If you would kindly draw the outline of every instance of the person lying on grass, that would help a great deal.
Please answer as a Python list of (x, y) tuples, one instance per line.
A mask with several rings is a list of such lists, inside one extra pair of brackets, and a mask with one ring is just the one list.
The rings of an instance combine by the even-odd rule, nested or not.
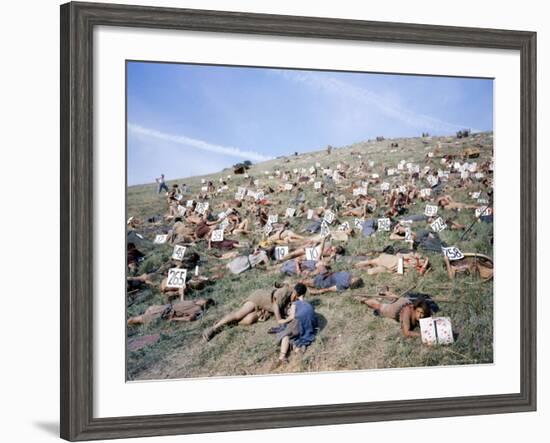
[(418, 337), (421, 335), (419, 331), (414, 331), (415, 327), (419, 325), (420, 318), (430, 317), (432, 313), (430, 306), (425, 299), (419, 299), (414, 302), (406, 296), (401, 297), (389, 291), (385, 291), (378, 294), (381, 298), (393, 299), (391, 303), (383, 303), (371, 298), (363, 296), (354, 297), (359, 301), (374, 309), (375, 315), (380, 315), (384, 317), (396, 320), (401, 323), (401, 331), (404, 337)]
[(214, 303), (212, 299), (197, 299), (193, 300), (184, 300), (175, 302), (170, 304), (160, 305), (153, 305), (147, 308), (143, 314), (137, 316), (131, 317), (127, 320), (127, 325), (132, 325), (147, 324), (154, 320), (161, 318), (168, 321), (193, 321), (198, 319), (210, 305)]
[(310, 288), (310, 294), (315, 295), (331, 292), (340, 292), (349, 289), (355, 289), (363, 286), (364, 283), (361, 277), (352, 277), (352, 274), (346, 271), (334, 272), (330, 271), (330, 267), (326, 267), (322, 272), (313, 278), (305, 280), (302, 283)]
[(395, 255), (387, 254), (384, 253), (375, 258), (358, 262), (354, 266), (356, 269), (366, 269), (368, 275), (373, 275), (381, 273), (390, 272), (398, 273), (399, 260), (403, 258), (403, 268), (404, 272), (411, 269), (415, 269), (419, 273), (423, 275), (426, 271), (429, 265), (429, 259), (415, 252), (410, 253), (399, 253)]
[(326, 261), (330, 261), (331, 259), (335, 259), (337, 255), (345, 255), (345, 250), (341, 245), (336, 246), (326, 245), (327, 235), (321, 239), (316, 238), (314, 242), (310, 243), (291, 252), (279, 260), (279, 262), (283, 262), (292, 259), (300, 257), (304, 257), (306, 254), (306, 248), (316, 248), (320, 251), (322, 251), (321, 256)]
[(288, 362), (287, 357), (289, 350), (293, 349), (297, 352), (304, 352), (307, 347), (314, 341), (318, 326), (317, 316), (312, 305), (304, 300), (307, 289), (305, 285), (299, 283), (295, 287), (291, 295), (291, 304), (288, 316), (284, 319), (278, 320), (279, 325), (285, 325), (277, 334), (278, 343), (280, 344), (280, 351), (279, 358), (273, 369), (279, 367)]
[(223, 327), (232, 323), (248, 326), (260, 321), (265, 321), (273, 314), (278, 322), (282, 317), (281, 313), (285, 311), (291, 299), (292, 294), (296, 293), (297, 288), (291, 289), (288, 285), (284, 285), (280, 288), (276, 288), (260, 289), (253, 291), (240, 308), (231, 312), (223, 317), (211, 327), (204, 330), (202, 336), (205, 341), (211, 340)]

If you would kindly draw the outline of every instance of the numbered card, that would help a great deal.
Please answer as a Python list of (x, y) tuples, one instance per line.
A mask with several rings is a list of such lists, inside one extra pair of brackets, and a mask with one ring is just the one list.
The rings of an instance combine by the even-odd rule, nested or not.
[(314, 214), (314, 210), (313, 209), (309, 209), (307, 212), (307, 219), (310, 220), (312, 219)]
[(223, 241), (224, 237), (224, 230), (222, 229), (219, 229), (212, 231), (211, 237), (211, 241), (214, 242), (219, 242)]
[(319, 260), (320, 256), (320, 245), (319, 247), (313, 248), (305, 248), (306, 261), (307, 260), (311, 261), (315, 261)]
[(395, 174), (395, 170), (392, 168), (391, 168), (387, 170), (387, 175), (389, 176), (393, 176)]
[(429, 217), (435, 216), (437, 214), (438, 210), (438, 206), (434, 205), (426, 205), (424, 214)]
[(293, 171), (294, 174), (297, 174), (298, 173), (298, 169), (296, 168), (294, 168)]
[(375, 173), (376, 174), (372, 174), (371, 176), (373, 179), (377, 179), (379, 178), (379, 174)]
[(488, 199), (484, 198), (478, 198), (477, 201), (477, 203), (486, 205), (490, 203), (489, 202)]
[(471, 163), (468, 168), (469, 172), (474, 173), (477, 171), (477, 163)]
[(471, 198), (473, 199), (477, 199), (476, 200), (480, 198), (481, 194), (481, 192), (474, 192), (471, 194)]
[(185, 287), (186, 277), (187, 273), (187, 269), (177, 268), (173, 268), (168, 271), (167, 285), (165, 286), (168, 288), (181, 288)]
[(435, 155), (434, 154), (433, 152), (428, 152), (428, 157), (431, 158)]
[(177, 194), (176, 196), (175, 194), (175, 198), (177, 201), (181, 201), (183, 199), (183, 195), (179, 194)]
[(313, 166), (309, 168), (310, 175), (311, 174), (315, 173), (315, 167)]
[(335, 214), (331, 211), (330, 210), (326, 210), (324, 214), (324, 221), (329, 224), (332, 224), (335, 218)]
[(168, 236), (167, 234), (157, 234), (154, 240), (155, 245), (156, 244), (162, 244), (166, 243)]
[(293, 189), (293, 185), (289, 183), (288, 183), (284, 185), (284, 190), (289, 191)]
[(405, 241), (408, 242), (412, 242), (414, 241), (412, 233), (412, 229), (409, 227), (407, 227), (405, 233)]
[(442, 251), (444, 255), (445, 256), (451, 261), (460, 260), (464, 258), (463, 254), (457, 247), (453, 246), (451, 247), (442, 247)]
[(256, 200), (260, 200), (264, 199), (264, 193), (263, 191), (259, 191), (255, 193), (255, 198)]
[(185, 206), (178, 205), (177, 207), (178, 215), (181, 216), (185, 216), (187, 209)]
[(420, 196), (424, 198), (426, 198), (430, 196), (431, 194), (431, 189), (429, 188), (424, 188), (420, 190)]
[(196, 212), (200, 214), (205, 214), (209, 207), (209, 203), (207, 202), (198, 202), (196, 206)]
[(358, 196), (367, 195), (367, 189), (364, 187), (359, 187), (361, 188), (356, 188), (353, 190), (353, 194), (354, 196)]
[(379, 218), (378, 221), (378, 231), (390, 231), (391, 227), (391, 220), (388, 218)]
[(273, 224), (278, 222), (278, 214), (272, 214), (268, 216), (268, 223)]
[(186, 203), (186, 207), (191, 208), (193, 206), (194, 202), (194, 200), (187, 200)]
[(350, 225), (349, 222), (345, 221), (347, 222), (342, 223), (338, 228), (339, 231), (346, 231), (350, 229)]
[(206, 192), (208, 191), (208, 187), (206, 186), (202, 186), (201, 189), (202, 192)]
[(265, 235), (269, 235), (273, 230), (273, 226), (269, 223), (267, 223), (264, 227), (263, 232), (264, 230)]
[(317, 168), (321, 167), (321, 164), (318, 162), (316, 162), (315, 165)]
[(469, 178), (469, 172), (467, 171), (462, 171), (461, 174), (461, 179), (463, 179), (464, 180)]
[(314, 189), (318, 190), (321, 189), (322, 183), (323, 182), (318, 181), (320, 182), (314, 182)]
[(387, 182), (383, 182), (381, 185), (381, 191), (389, 191), (390, 187), (390, 183)]
[(485, 207), (476, 208), (475, 211), (475, 216), (476, 218), (480, 218), (482, 216), (488, 216), (492, 215), (492, 208), (491, 208), (487, 206), (483, 206)]
[(404, 261), (403, 257), (399, 257), (398, 262), (397, 273), (401, 275), (405, 274), (404, 273)]
[(228, 220), (226, 219), (224, 219), (218, 226), (221, 230), (225, 231), (225, 230), (229, 225), (230, 224)]
[(238, 192), (236, 192), (235, 195), (235, 199), (238, 200), (243, 200), (244, 196), (244, 193)]
[(271, 175), (267, 178), (270, 180), (274, 180), (275, 178), (275, 177)]
[(441, 217), (438, 217), (435, 221), (430, 224), (430, 226), (433, 231), (438, 233), (442, 231), (447, 228), (446, 224), (445, 223)]
[(368, 162), (369, 167), (372, 167), (370, 168), (374, 167), (375, 163), (375, 162), (371, 160), (371, 161)]
[(354, 225), (356, 229), (362, 230), (363, 228), (363, 223), (366, 221), (362, 218), (356, 218), (354, 222)]
[(400, 170), (404, 170), (405, 165), (403, 164), (405, 163), (400, 163), (397, 165), (397, 169)]
[(247, 173), (246, 172), (243, 176), (243, 178), (248, 179), (249, 178), (249, 174)]
[(288, 255), (289, 251), (289, 247), (287, 246), (277, 246), (275, 249), (275, 256), (276, 260), (280, 260), (287, 255)]
[(206, 183), (206, 179), (202, 178), (204, 179), (201, 179), (201, 184), (205, 184)]
[(398, 189), (399, 191), (399, 192), (403, 194), (407, 194), (407, 187), (403, 185), (401, 187), (400, 185)]
[(330, 234), (330, 230), (326, 220), (323, 220), (322, 224), (321, 222), (321, 227), (320, 232), (321, 236), (325, 237), (329, 235)]
[(437, 186), (439, 182), (438, 178), (432, 175), (428, 175), (426, 178), (426, 179), (432, 188), (433, 187)]
[(296, 210), (295, 208), (287, 208), (285, 214), (287, 218), (295, 217), (294, 216)]
[(181, 261), (183, 258), (185, 254), (186, 248), (185, 246), (177, 245), (175, 245), (172, 256), (172, 259)]
[(450, 318), (446, 317), (429, 317), (420, 319), (421, 339), (423, 343), (428, 345), (445, 344), (452, 344), (454, 341), (451, 322)]
[(483, 179), (485, 176), (485, 174), (481, 172), (477, 172), (479, 173), (475, 173), (475, 178), (479, 180)]
[(260, 186), (260, 181), (259, 179), (255, 179), (257, 180), (253, 180), (255, 181), (253, 182), (256, 187)]

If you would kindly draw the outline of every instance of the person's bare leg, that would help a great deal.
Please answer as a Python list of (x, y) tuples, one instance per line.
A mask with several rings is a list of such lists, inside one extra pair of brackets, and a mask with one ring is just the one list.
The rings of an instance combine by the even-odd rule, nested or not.
[(258, 321), (259, 316), (258, 312), (254, 311), (245, 316), (245, 317), (238, 322), (239, 325), (246, 326), (252, 325)]
[(371, 266), (377, 266), (378, 264), (378, 260), (376, 259), (368, 259), (370, 260), (366, 260), (355, 263), (353, 267), (356, 268), (367, 268)]
[(132, 317), (128, 319), (127, 324), (129, 325), (142, 324), (144, 323), (142, 314), (134, 317)]
[(298, 250), (291, 252), (279, 260), (278, 262), (284, 262), (288, 260), (302, 256), (305, 254), (305, 250), (302, 248), (298, 249)]
[(368, 304), (366, 305), (372, 308), (372, 309), (379, 310), (380, 310), (382, 306), (383, 305), (379, 302), (375, 300), (369, 299), (367, 301), (366, 299), (363, 303)]
[(288, 352), (290, 345), (290, 340), (288, 336), (284, 336), (281, 342), (280, 354), (279, 357), (279, 362), (283, 364), (286, 360), (286, 356)]
[(249, 314), (255, 311), (256, 307), (254, 303), (247, 301), (241, 308), (226, 315), (211, 327), (205, 330), (202, 335), (205, 340), (208, 341), (224, 326), (230, 323), (239, 322), (245, 318)]
[(385, 267), (381, 266), (377, 266), (372, 268), (367, 269), (367, 274), (370, 275), (374, 275), (382, 273), (388, 272), (388, 269)]

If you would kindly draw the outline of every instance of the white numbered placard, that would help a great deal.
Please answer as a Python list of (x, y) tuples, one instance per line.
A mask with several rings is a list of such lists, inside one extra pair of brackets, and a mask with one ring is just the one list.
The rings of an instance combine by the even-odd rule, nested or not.
[(255, 181), (253, 182), (256, 187), (260, 186), (260, 181), (259, 179), (255, 179), (257, 180), (253, 180)]
[(464, 256), (463, 254), (457, 247), (454, 246), (450, 247), (442, 247), (442, 251), (445, 257), (446, 257), (451, 261), (464, 259)]
[(403, 275), (404, 273), (404, 261), (403, 257), (399, 257), (398, 262), (397, 273)]
[(187, 269), (179, 268), (173, 268), (168, 271), (167, 285), (165, 285), (169, 288), (181, 288), (185, 287)]
[(206, 186), (202, 186), (201, 189), (202, 192), (206, 192), (208, 191), (208, 187)]
[(305, 250), (306, 260), (313, 261), (315, 261), (319, 260), (320, 256), (320, 247), (316, 247), (314, 248), (305, 248)]
[(223, 241), (224, 237), (224, 230), (222, 229), (212, 230), (211, 241), (216, 242), (218, 242)]
[(166, 243), (168, 235), (166, 234), (157, 234), (154, 240), (155, 245), (156, 244), (162, 244)]
[(289, 183), (288, 183), (284, 185), (284, 189), (285, 191), (289, 191), (293, 189), (293, 185)]
[(298, 173), (298, 169), (296, 168), (294, 168), (293, 171), (294, 174), (297, 174)]
[(395, 170), (392, 168), (391, 168), (387, 170), (387, 175), (389, 176), (393, 176), (395, 174)]
[(307, 219), (310, 220), (313, 218), (314, 211), (313, 209), (309, 209), (307, 212)]
[(321, 189), (322, 183), (323, 182), (318, 181), (320, 182), (314, 182), (314, 189), (318, 190)]
[(183, 195), (179, 194), (177, 194), (176, 196), (175, 194), (175, 198), (177, 201), (181, 201), (183, 199)]
[(410, 226), (406, 228), (405, 235), (405, 241), (408, 242), (412, 242), (414, 241), (412, 233), (412, 228), (411, 230)]
[(350, 225), (349, 222), (345, 221), (347, 222), (342, 223), (338, 228), (339, 231), (346, 231), (350, 229)]
[(383, 182), (381, 185), (381, 191), (389, 191), (390, 187), (390, 183), (386, 182)]
[(489, 204), (489, 203), (488, 199), (482, 198), (478, 198), (477, 201), (477, 203), (481, 204), (485, 204), (485, 205)]
[(186, 246), (176, 245), (174, 247), (173, 253), (171, 258), (175, 260), (179, 260), (180, 261), (182, 260), (184, 256), (186, 251)]
[(244, 193), (237, 192), (236, 194), (235, 192), (235, 200), (243, 200), (244, 196)]
[(296, 209), (294, 208), (287, 208), (285, 214), (287, 218), (289, 218), (293, 217), (296, 211)]
[(321, 227), (320, 232), (321, 236), (325, 237), (330, 234), (330, 229), (326, 221), (324, 219), (322, 223), (321, 222)]
[(177, 207), (178, 215), (183, 216), (185, 216), (187, 209), (185, 206), (178, 205)]
[(230, 224), (226, 217), (219, 225), (219, 229), (225, 231), (225, 230), (229, 225)]
[(375, 173), (370, 176), (374, 179), (378, 179), (379, 178), (379, 174)]
[(263, 191), (260, 191), (256, 192), (255, 196), (256, 200), (260, 200), (264, 199), (264, 193)]
[(484, 178), (485, 177), (484, 173), (480, 172), (476, 173), (475, 174), (475, 178), (479, 180)]
[(407, 187), (403, 185), (398, 187), (400, 188), (398, 189), (400, 193), (405, 194), (407, 193)]
[(492, 208), (491, 208), (487, 206), (483, 206), (485, 207), (476, 208), (475, 210), (475, 214), (476, 218), (480, 218), (482, 216), (488, 216), (492, 215)]
[(362, 218), (356, 218), (354, 222), (354, 225), (356, 229), (362, 230), (363, 228), (363, 223), (366, 221)]
[(429, 158), (432, 158), (434, 156), (433, 152), (429, 152), (428, 155)]
[(481, 194), (481, 192), (474, 192), (471, 194), (471, 198), (476, 200), (480, 198)]
[(438, 217), (435, 221), (430, 224), (431, 229), (435, 232), (440, 232), (447, 228), (447, 227), (445, 223), (441, 217)]
[(193, 206), (194, 202), (194, 200), (187, 200), (186, 203), (186, 207), (191, 208)]
[(388, 218), (379, 218), (378, 221), (378, 231), (390, 231), (391, 227), (391, 220)]
[(278, 222), (278, 214), (272, 214), (268, 216), (268, 223), (273, 224)]
[(277, 246), (275, 249), (275, 256), (276, 260), (280, 260), (287, 255), (288, 255), (289, 251), (289, 247), (287, 246)]
[(438, 206), (434, 205), (429, 205), (428, 203), (425, 208), (425, 212), (424, 214), (429, 217), (435, 216), (437, 214), (438, 210)]
[(430, 196), (431, 194), (431, 189), (429, 188), (422, 188), (420, 192), (420, 196), (425, 198)]
[(197, 203), (195, 211), (200, 214), (205, 214), (209, 207), (209, 203), (207, 202), (201, 202)]
[(315, 172), (316, 171), (314, 166), (311, 166), (309, 169), (310, 174), (314, 174)]
[(267, 236), (268, 235), (273, 231), (273, 226), (269, 223), (267, 223), (264, 227), (264, 232)]
[(201, 183), (204, 184), (206, 183), (206, 179), (202, 178), (204, 179), (201, 179)]
[(358, 196), (367, 195), (367, 188), (363, 187), (361, 187), (353, 190), (353, 194), (354, 196)]
[(445, 344), (452, 344), (454, 341), (451, 322), (450, 318), (446, 317), (439, 317), (435, 318), (429, 317), (420, 319), (421, 339), (423, 343), (428, 345)]
[(328, 223), (328, 224), (332, 224), (335, 218), (335, 214), (332, 211), (328, 210), (324, 212), (324, 221)]
[(432, 188), (438, 185), (438, 178), (432, 175), (428, 175), (426, 178), (426, 179)]

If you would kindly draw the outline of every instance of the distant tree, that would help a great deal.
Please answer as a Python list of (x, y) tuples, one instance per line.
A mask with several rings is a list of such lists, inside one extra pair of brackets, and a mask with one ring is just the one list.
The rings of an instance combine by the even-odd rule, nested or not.
[(248, 167), (252, 166), (252, 162), (250, 160), (246, 160), (243, 162), (243, 166), (244, 165)]

